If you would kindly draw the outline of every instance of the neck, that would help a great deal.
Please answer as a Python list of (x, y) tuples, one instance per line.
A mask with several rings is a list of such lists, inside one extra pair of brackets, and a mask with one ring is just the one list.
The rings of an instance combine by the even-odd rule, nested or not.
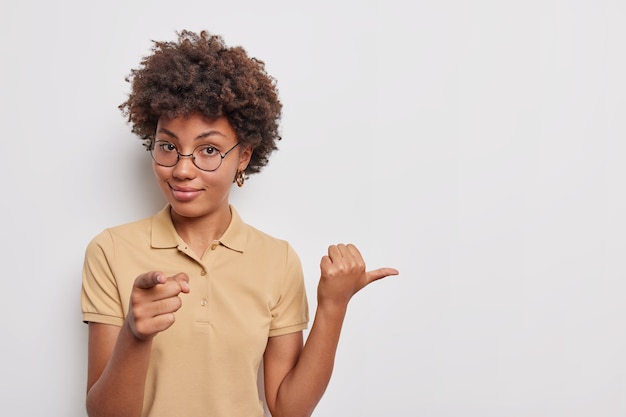
[(185, 217), (180, 215), (171, 209), (170, 213), (175, 228), (180, 237), (192, 248), (197, 255), (201, 256), (210, 244), (221, 237), (229, 226), (232, 216), (229, 205), (219, 210), (212, 212), (200, 217)]

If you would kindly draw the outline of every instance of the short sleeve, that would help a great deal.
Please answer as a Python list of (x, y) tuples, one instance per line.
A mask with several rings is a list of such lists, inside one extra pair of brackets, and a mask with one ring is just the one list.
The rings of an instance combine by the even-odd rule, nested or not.
[(88, 245), (85, 252), (82, 274), (81, 301), (82, 317), (84, 322), (94, 322), (122, 326), (124, 319), (124, 313), (116, 280), (111, 266), (114, 255), (114, 248), (111, 236), (108, 231), (104, 231), (93, 239)]
[(293, 248), (287, 243), (286, 248), (285, 266), (282, 286), (279, 300), (271, 311), (272, 319), (269, 336), (278, 336), (303, 330), (307, 328), (309, 319), (308, 303), (306, 293), (302, 266), (299, 257)]

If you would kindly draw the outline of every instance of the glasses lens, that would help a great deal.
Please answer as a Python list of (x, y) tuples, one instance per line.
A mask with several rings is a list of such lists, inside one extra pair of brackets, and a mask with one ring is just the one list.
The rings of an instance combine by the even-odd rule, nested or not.
[(178, 153), (176, 147), (172, 143), (164, 141), (156, 141), (153, 145), (151, 151), (152, 157), (157, 164), (165, 166), (173, 166), (177, 163), (178, 159)]
[(196, 148), (193, 153), (194, 162), (198, 168), (207, 171), (213, 171), (220, 167), (222, 161), (222, 157), (220, 153), (216, 148), (211, 145), (201, 145)]

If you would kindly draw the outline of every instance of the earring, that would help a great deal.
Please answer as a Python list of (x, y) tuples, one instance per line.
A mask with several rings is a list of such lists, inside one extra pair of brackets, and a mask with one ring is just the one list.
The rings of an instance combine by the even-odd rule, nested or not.
[(245, 176), (243, 171), (242, 170), (238, 170), (236, 174), (235, 179), (236, 182), (238, 187), (242, 187), (244, 184), (245, 180)]

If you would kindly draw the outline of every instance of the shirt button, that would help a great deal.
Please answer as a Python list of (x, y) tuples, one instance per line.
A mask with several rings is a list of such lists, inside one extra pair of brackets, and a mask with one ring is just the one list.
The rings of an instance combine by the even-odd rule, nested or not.
[(211, 249), (211, 250), (215, 250), (219, 243), (218, 242), (214, 242), (213, 244), (212, 242)]
[(209, 303), (208, 302), (206, 299), (202, 299), (200, 303), (202, 307), (203, 306), (205, 306)]
[(202, 269), (200, 272), (201, 276), (205, 276), (207, 274), (206, 270)]

